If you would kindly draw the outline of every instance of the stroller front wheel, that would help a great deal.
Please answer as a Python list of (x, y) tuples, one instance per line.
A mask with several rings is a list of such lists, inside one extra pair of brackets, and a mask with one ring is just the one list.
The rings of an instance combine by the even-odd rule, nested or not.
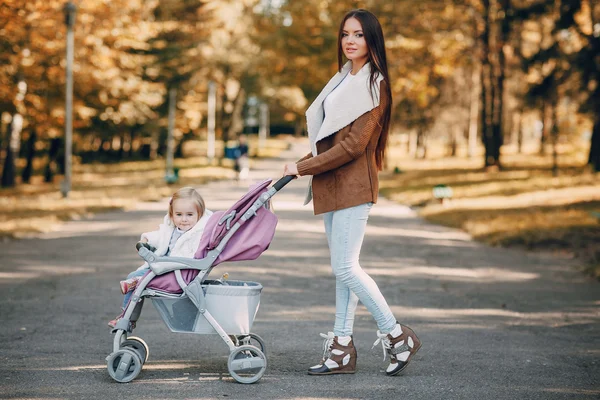
[(263, 352), (257, 347), (250, 345), (242, 345), (230, 353), (228, 361), (228, 369), (231, 376), (238, 382), (247, 384), (257, 382), (263, 375), (267, 366), (267, 359)]
[(107, 368), (110, 376), (116, 381), (122, 383), (126, 383), (131, 381), (136, 378), (142, 369), (142, 361), (139, 354), (135, 351), (130, 349), (121, 349), (107, 356)]

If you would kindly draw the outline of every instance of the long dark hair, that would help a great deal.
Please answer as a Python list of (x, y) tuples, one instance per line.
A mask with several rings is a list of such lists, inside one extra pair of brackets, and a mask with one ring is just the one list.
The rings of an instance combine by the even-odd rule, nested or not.
[(351, 18), (357, 19), (361, 24), (368, 50), (368, 61), (371, 67), (369, 80), (372, 94), (374, 88), (375, 89), (377, 74), (381, 74), (386, 83), (385, 87), (387, 93), (388, 101), (382, 117), (381, 125), (382, 129), (378, 142), (376, 150), (376, 163), (379, 170), (383, 169), (383, 160), (384, 160), (391, 115), (392, 99), (391, 87), (389, 78), (385, 45), (382, 28), (376, 16), (367, 10), (359, 9), (348, 11), (341, 22), (338, 35), (338, 68), (340, 73), (345, 62), (345, 59), (342, 47), (342, 35), (345, 22)]

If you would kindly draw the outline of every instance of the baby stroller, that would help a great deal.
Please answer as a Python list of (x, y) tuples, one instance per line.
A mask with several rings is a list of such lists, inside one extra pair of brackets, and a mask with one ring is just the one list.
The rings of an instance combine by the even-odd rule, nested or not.
[(147, 344), (138, 337), (130, 336), (140, 315), (145, 299), (149, 297), (171, 332), (202, 334), (218, 334), (229, 348), (228, 371), (238, 383), (255, 383), (261, 378), (267, 368), (267, 361), (264, 341), (250, 331), (258, 308), (262, 284), (255, 282), (234, 281), (222, 279), (211, 280), (207, 278), (213, 267), (224, 261), (254, 260), (267, 249), (274, 235), (277, 218), (270, 210), (270, 198), (294, 178), (287, 175), (269, 188), (271, 180), (267, 180), (254, 186), (228, 210), (215, 212), (208, 221), (194, 259), (178, 257), (159, 257), (141, 243), (137, 245), (139, 255), (149, 264), (150, 270), (139, 282), (123, 315), (114, 328), (113, 352), (106, 358), (109, 375), (117, 382), (129, 382), (137, 377), (148, 358), (149, 350)]

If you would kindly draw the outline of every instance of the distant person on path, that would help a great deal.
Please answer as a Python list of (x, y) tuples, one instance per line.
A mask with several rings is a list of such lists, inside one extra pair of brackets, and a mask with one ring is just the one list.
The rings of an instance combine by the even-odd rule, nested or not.
[[(198, 248), (205, 225), (212, 214), (211, 210), (206, 210), (204, 200), (196, 190), (190, 187), (183, 187), (174, 193), (169, 202), (168, 214), (164, 217), (163, 222), (156, 231), (141, 234), (141, 241), (155, 248), (154, 253), (158, 256), (193, 257)], [(149, 270), (149, 264), (145, 263), (140, 267), (129, 274), (126, 280), (120, 281), (121, 292), (124, 296), (122, 307), (122, 313), (108, 323), (111, 328), (115, 327), (118, 321), (122, 316), (136, 287), (138, 282)]]
[(249, 156), (248, 158), (249, 147), (247, 141), (246, 135), (240, 133), (238, 140), (238, 146), (235, 151), (235, 162), (234, 169), (238, 174), (237, 179), (243, 181), (248, 178), (249, 170)]
[[(306, 203), (312, 199), (315, 214), (323, 214), (325, 229), (330, 251), (332, 269), (336, 279), (336, 311), (333, 332), (320, 335), (325, 338), (323, 358), (319, 364), (309, 368), (308, 373), (312, 375), (355, 373), (357, 353), (352, 339), (355, 311), (359, 300), (363, 303), (374, 318), (379, 328), (374, 346), (380, 343), (391, 361), (386, 370), (387, 375), (396, 375), (404, 370), (422, 344), (413, 330), (397, 321), (375, 282), (359, 265), (359, 257), (370, 209), (378, 198), (378, 171), (382, 169), (390, 120), (392, 100), (382, 28), (376, 17), (369, 11), (359, 9), (347, 12), (340, 25), (338, 40), (338, 73), (332, 78), (306, 112), (311, 152), (296, 163), (284, 165), (284, 175), (312, 176)], [(348, 60), (344, 65), (344, 56)]]

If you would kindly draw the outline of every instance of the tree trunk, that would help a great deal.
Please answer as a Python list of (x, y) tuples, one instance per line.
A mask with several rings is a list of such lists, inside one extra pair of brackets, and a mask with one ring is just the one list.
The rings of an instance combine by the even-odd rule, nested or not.
[(4, 157), (4, 140), (5, 136), (8, 136), (9, 128), (9, 124), (5, 123), (3, 119), (2, 118), (2, 112), (0, 112), (0, 163), (3, 161)]
[(491, 106), (489, 100), (488, 79), (488, 71), (489, 67), (486, 62), (482, 63), (481, 74), (480, 78), (481, 82), (480, 100), (481, 106), (480, 114), (481, 136), (482, 143), (484, 147), (484, 158), (485, 164), (487, 167), (487, 157), (489, 145), (490, 133), (490, 123), (489, 118)]
[[(488, 166), (500, 167), (500, 149), (503, 143), (504, 99), (504, 85), (506, 70), (505, 66), (506, 62), (505, 58), (504, 47), (509, 33), (510, 27), (509, 13), (510, 9), (510, 0), (500, 0), (495, 1), (494, 8), (492, 12), (492, 22), (496, 25), (495, 34), (492, 41), (490, 42), (490, 46), (493, 50), (492, 59), (493, 59), (491, 76), (492, 82), (492, 135), (486, 160)], [(501, 17), (500, 22), (496, 19)]]
[(600, 109), (596, 113), (592, 134), (588, 160), (588, 164), (591, 165), (596, 172), (600, 172)]
[(492, 77), (493, 73), (491, 59), (492, 55), (490, 49), (491, 28), (493, 19), (492, 12), (489, 0), (482, 0), (483, 10), (483, 29), (480, 36), (481, 52), (481, 102), (482, 106), (481, 115), (482, 132), (481, 136), (485, 150), (484, 161), (486, 167), (494, 165), (493, 148), (494, 148), (493, 139), (493, 125), (494, 87)]
[(119, 146), (117, 150), (117, 161), (119, 162), (123, 161), (124, 157), (124, 148), (126, 135), (125, 132), (121, 132), (119, 135), (120, 139), (119, 142)]
[(15, 173), (16, 175), (15, 167), (15, 163), (13, 151), (10, 146), (7, 146), (5, 159), (4, 166), (1, 179), (1, 187), (14, 187), (16, 182), (15, 181)]
[(184, 157), (183, 151), (183, 147), (186, 141), (192, 135), (188, 134), (186, 134), (182, 136), (181, 140), (180, 140), (176, 143), (174, 153), (174, 157), (175, 159)]
[(36, 129), (31, 129), (29, 137), (27, 143), (26, 165), (22, 173), (22, 183), (29, 183), (32, 175), (33, 167), (33, 161), (35, 157), (35, 146), (37, 138)]
[(476, 62), (473, 68), (472, 79), (470, 103), (470, 115), (468, 135), (468, 142), (467, 153), (469, 158), (473, 157), (475, 153), (476, 147), (478, 124), (479, 126), (478, 116), (480, 112), (479, 108), (480, 104), (480, 84), (481, 66)]
[(418, 144), (418, 128), (412, 128), (409, 133), (408, 148), (408, 152), (409, 156), (413, 158), (417, 158)]
[(542, 130), (540, 140), (539, 155), (546, 155), (546, 146), (547, 140), (550, 136), (550, 132), (551, 126), (550, 127), (551, 112), (552, 114), (551, 107), (552, 107), (548, 99), (542, 99)]
[(220, 105), (218, 115), (218, 120), (221, 122), (216, 125), (221, 127), (221, 135), (221, 140), (222, 138), (224, 149), (230, 137), (228, 137), (230, 124), (231, 124), (231, 115), (226, 110), (227, 105), (228, 101), (226, 90), (227, 79), (223, 81), (225, 82), (221, 86), (219, 91), (220, 95), (218, 95), (218, 103), (220, 99)]
[(552, 131), (552, 156), (553, 162), (552, 169), (552, 173), (554, 177), (558, 176), (558, 159), (557, 148), (559, 132), (557, 117), (557, 106), (558, 108), (556, 94), (555, 92), (553, 96), (552, 112), (551, 116), (552, 124), (551, 133)]
[(517, 150), (518, 154), (522, 154), (523, 138), (523, 116), (521, 111), (517, 111), (517, 121), (514, 125), (516, 130), (515, 135), (516, 133)]
[(421, 126), (417, 128), (417, 132), (416, 143), (417, 145), (416, 158), (421, 159), (425, 159), (427, 155), (427, 148), (425, 134), (425, 129)]
[(151, 139), (149, 157), (150, 160), (154, 160), (157, 159), (158, 155), (159, 143), (160, 132), (160, 128), (159, 127), (155, 127), (151, 135)]
[(136, 131), (136, 127), (132, 127), (129, 134), (129, 147), (126, 151), (127, 154), (127, 158), (131, 160), (133, 158), (134, 150), (134, 144), (136, 139), (135, 135)]
[(15, 113), (9, 126), (9, 133), (6, 150), (6, 156), (4, 162), (4, 166), (1, 179), (0, 186), (5, 187), (14, 187), (16, 183), (16, 169), (15, 162), (19, 152), (21, 132), (23, 125), (23, 118), (19, 113)]
[(53, 138), (50, 142), (50, 148), (48, 154), (48, 162), (45, 168), (44, 177), (44, 181), (48, 183), (53, 182), (54, 176), (56, 173), (57, 166), (56, 165), (56, 159), (58, 155), (61, 142), (60, 138)]
[(456, 157), (458, 152), (458, 144), (459, 138), (461, 133), (459, 125), (455, 125), (451, 128), (450, 132), (451, 131), (449, 139), (449, 144), (448, 153), (450, 157)]
[(230, 118), (230, 122), (227, 131), (227, 138), (232, 138), (237, 137), (238, 134), (242, 132), (244, 124), (243, 119), (242, 113), (246, 98), (244, 89), (240, 88), (237, 96), (234, 101), (234, 108), (231, 114)]

